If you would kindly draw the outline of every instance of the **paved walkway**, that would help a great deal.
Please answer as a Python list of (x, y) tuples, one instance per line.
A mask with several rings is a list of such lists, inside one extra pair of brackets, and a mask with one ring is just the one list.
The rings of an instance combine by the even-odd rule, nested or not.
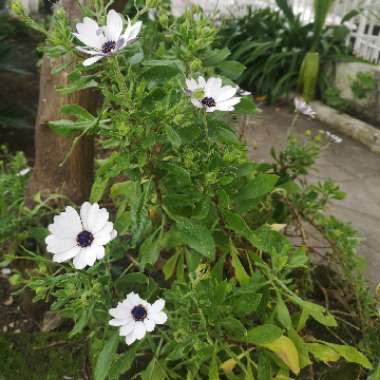
[[(339, 134), (320, 122), (301, 117), (295, 129), (296, 133), (302, 134), (308, 129), (316, 131), (321, 129), (329, 131), (343, 138), (343, 142), (339, 144), (331, 144), (322, 154), (317, 163), (315, 172), (310, 175), (311, 181), (316, 181), (330, 178), (340, 185), (341, 189), (348, 194), (346, 199), (333, 204), (329, 210), (341, 219), (351, 222), (353, 227), (365, 238), (358, 252), (367, 260), (367, 276), (372, 288), (380, 281), (380, 155), (371, 152), (363, 145), (346, 136)], [(293, 117), (288, 108), (262, 107), (262, 113), (250, 119), (246, 134), (249, 146), (250, 156), (257, 161), (264, 161), (271, 160), (270, 153), (270, 147), (282, 148), (285, 144), (287, 130), (291, 123)]]

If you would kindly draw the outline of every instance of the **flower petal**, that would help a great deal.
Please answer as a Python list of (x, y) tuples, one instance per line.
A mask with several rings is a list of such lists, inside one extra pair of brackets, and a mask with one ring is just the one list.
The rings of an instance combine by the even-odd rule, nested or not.
[(132, 322), (124, 325), (120, 328), (119, 335), (122, 336), (126, 336), (130, 334), (134, 331), (135, 327), (135, 323), (134, 321)]
[(102, 55), (98, 55), (96, 56), (95, 56), (88, 58), (87, 59), (83, 61), (83, 66), (89, 66), (93, 64), (103, 58), (103, 56)]
[[(99, 208), (98, 203), (90, 204), (89, 202), (85, 202), (81, 207), (81, 213), (80, 211), (83, 226), (85, 230), (87, 230), (95, 234), (101, 230), (105, 227), (109, 217), (108, 211), (104, 208)], [(111, 224), (113, 227), (112, 223)]]
[(85, 249), (81, 249), (79, 253), (74, 257), (73, 264), (75, 268), (79, 270), (84, 269), (87, 265), (86, 251)]
[(140, 321), (135, 323), (134, 332), (136, 339), (140, 340), (143, 339), (146, 333), (146, 328), (143, 322)]
[(157, 299), (152, 305), (150, 309), (154, 312), (156, 313), (162, 311), (165, 306), (165, 300), (161, 299)]
[(69, 260), (79, 254), (81, 248), (77, 246), (65, 252), (59, 253), (54, 255), (52, 259), (54, 262), (61, 263)]
[(129, 345), (133, 344), (136, 340), (137, 339), (135, 334), (134, 333), (133, 331), (132, 333), (126, 336), (125, 339), (126, 344)]
[(47, 251), (54, 254), (65, 252), (77, 246), (76, 240), (74, 237), (70, 238), (63, 239), (56, 235), (53, 234), (46, 236), (45, 241), (47, 245)]
[(109, 321), (109, 325), (117, 327), (122, 326), (123, 326), (130, 323), (131, 321), (131, 319), (130, 318), (126, 319), (122, 319), (114, 318)]
[(219, 93), (216, 97), (215, 100), (218, 102), (224, 101), (229, 99), (233, 97), (236, 93), (237, 92), (237, 88), (230, 86), (225, 86), (223, 87), (222, 87)]
[(122, 32), (123, 28), (123, 20), (121, 16), (114, 10), (110, 10), (107, 15), (107, 25), (105, 31), (106, 36), (111, 40), (117, 42)]
[(216, 108), (217, 110), (222, 111), (230, 111), (234, 110), (233, 106), (239, 103), (241, 99), (240, 97), (234, 97), (227, 100), (217, 103)]
[(167, 320), (167, 314), (164, 312), (163, 311), (156, 313), (152, 314), (151, 318), (155, 321), (156, 324), (164, 324)]
[(155, 327), (155, 323), (154, 320), (147, 318), (143, 321), (143, 322), (145, 326), (147, 332), (151, 332), (153, 331)]
[(70, 206), (67, 206), (64, 212), (62, 212), (54, 217), (54, 222), (48, 226), (49, 231), (54, 234), (61, 238), (65, 239), (69, 238), (70, 239), (76, 238), (77, 234), (82, 231), (82, 226), (80, 218), (78, 214), (75, 209)]

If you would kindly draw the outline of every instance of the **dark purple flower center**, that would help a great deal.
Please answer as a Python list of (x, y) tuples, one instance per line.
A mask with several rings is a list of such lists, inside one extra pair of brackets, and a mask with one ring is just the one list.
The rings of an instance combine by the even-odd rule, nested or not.
[(201, 100), (202, 105), (203, 105), (209, 108), (214, 107), (216, 106), (216, 102), (215, 102), (214, 98), (210, 97), (206, 97)]
[(83, 248), (90, 246), (94, 239), (94, 238), (91, 232), (84, 230), (78, 234), (76, 240), (78, 245)]
[(131, 313), (135, 321), (142, 321), (146, 318), (147, 314), (147, 311), (145, 307), (141, 305), (137, 305), (132, 309)]
[(107, 54), (114, 50), (116, 46), (116, 42), (112, 40), (105, 42), (102, 47), (102, 52), (105, 54)]

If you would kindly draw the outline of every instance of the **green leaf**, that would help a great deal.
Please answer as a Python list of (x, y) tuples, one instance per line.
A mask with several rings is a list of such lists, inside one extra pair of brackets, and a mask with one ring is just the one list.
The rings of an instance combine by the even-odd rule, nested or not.
[(139, 254), (141, 259), (140, 264), (141, 262), (141, 270), (143, 270), (147, 264), (154, 265), (158, 259), (160, 251), (160, 236), (156, 237), (160, 229), (158, 229), (154, 232), (147, 238), (144, 241), (141, 245), (139, 250)]
[(232, 266), (234, 269), (236, 278), (240, 285), (245, 285), (249, 283), (250, 281), (250, 277), (247, 273), (244, 267), (241, 263), (238, 256), (239, 255), (237, 250), (233, 244), (231, 239), (230, 241), (230, 251), (232, 259), (231, 262)]
[(164, 274), (166, 280), (170, 279), (173, 276), (174, 272), (180, 253), (181, 252), (177, 252), (169, 258), (165, 263), (162, 270)]
[(275, 186), (278, 181), (279, 177), (276, 175), (260, 173), (254, 179), (250, 181), (241, 189), (237, 198), (240, 200), (246, 200), (259, 198), (264, 196), (271, 192), (275, 187)]
[(325, 326), (332, 327), (336, 327), (337, 323), (335, 319), (323, 306), (309, 302), (306, 301), (294, 300), (294, 302), (299, 304), (300, 307), (314, 319), (318, 322)]
[(166, 134), (170, 142), (173, 146), (173, 147), (178, 148), (181, 144), (181, 138), (177, 132), (171, 127), (170, 126), (166, 126), (165, 130), (166, 132)]
[(235, 113), (240, 114), (248, 115), (249, 114), (256, 114), (256, 113), (260, 112), (258, 108), (254, 102), (252, 97), (250, 96), (243, 96), (240, 101), (235, 107)]
[(118, 331), (115, 331), (111, 337), (107, 340), (102, 350), (99, 355), (98, 359), (96, 363), (94, 374), (94, 380), (103, 380), (107, 378), (110, 369), (117, 349), (119, 340)]
[(214, 351), (211, 362), (209, 368), (208, 380), (218, 380), (220, 379), (219, 375), (219, 371), (218, 367), (217, 360), (216, 352)]
[(270, 343), (279, 339), (282, 335), (282, 329), (275, 325), (271, 324), (264, 324), (260, 326), (255, 327), (248, 331), (246, 340), (250, 343), (257, 345), (262, 345)]
[(288, 308), (287, 307), (285, 303), (281, 297), (279, 297), (277, 301), (276, 310), (277, 318), (282, 325), (286, 328), (288, 329), (292, 328), (292, 323)]
[(262, 346), (274, 352), (291, 370), (294, 374), (298, 375), (300, 371), (299, 357), (298, 352), (292, 340), (285, 336), (281, 336), (281, 337), (272, 342), (264, 344)]
[(196, 224), (189, 219), (183, 218), (177, 218), (176, 223), (177, 227), (183, 241), (190, 247), (204, 256), (210, 260), (214, 260), (215, 256), (215, 243), (212, 235), (208, 228), (202, 225)]
[(373, 368), (367, 357), (359, 351), (354, 347), (347, 345), (342, 345), (330, 343), (329, 342), (319, 341), (330, 347), (333, 349), (347, 361), (349, 362), (358, 364), (367, 369), (371, 369)]
[(231, 53), (229, 49), (228, 48), (224, 48), (222, 49), (214, 49), (210, 51), (207, 51), (207, 55), (203, 58), (203, 62), (205, 66), (215, 66), (223, 62)]
[(156, 358), (153, 358), (147, 367), (141, 374), (141, 379), (144, 380), (163, 380), (167, 379), (167, 377), (164, 370), (164, 364), (163, 362), (159, 362)]
[(86, 326), (89, 320), (90, 314), (88, 309), (85, 309), (78, 320), (75, 324), (73, 328), (70, 332), (69, 334), (69, 338), (71, 338), (80, 333), (81, 333)]
[(217, 67), (222, 73), (224, 75), (229, 78), (233, 80), (239, 78), (246, 68), (246, 66), (241, 63), (237, 61), (225, 61), (217, 66)]
[(110, 178), (99, 176), (97, 176), (92, 186), (90, 196), (90, 202), (94, 203), (95, 202), (99, 202), (101, 199), (104, 193), (108, 183), (109, 179)]
[(339, 354), (332, 348), (324, 344), (318, 343), (306, 343), (307, 347), (307, 348), (312, 355), (318, 360), (324, 362), (326, 365), (330, 362), (335, 362), (339, 360), (340, 358), (340, 354)]
[(136, 356), (136, 352), (132, 349), (130, 349), (123, 354), (118, 357), (117, 358), (112, 365), (110, 372), (110, 380), (119, 380), (120, 376), (124, 374), (129, 370), (130, 370), (134, 362)]
[(76, 116), (78, 119), (83, 120), (94, 121), (95, 117), (85, 109), (77, 104), (67, 104), (63, 106), (62, 105), (61, 112), (64, 114), (68, 116)]

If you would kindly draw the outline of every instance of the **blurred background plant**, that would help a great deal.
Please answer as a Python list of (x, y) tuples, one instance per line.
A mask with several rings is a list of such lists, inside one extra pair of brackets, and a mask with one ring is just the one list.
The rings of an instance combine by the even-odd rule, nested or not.
[(314, 0), (315, 16), (315, 21), (305, 24), (301, 21), (300, 16), (295, 14), (292, 8), (286, 0), (275, 0), (279, 10), (268, 8), (254, 10), (250, 9), (246, 16), (239, 18), (232, 18), (225, 21), (220, 32), (220, 44), (230, 49), (232, 58), (244, 64), (247, 68), (243, 75), (239, 77), (239, 82), (243, 88), (253, 91), (256, 95), (265, 95), (269, 103), (274, 103), (291, 92), (298, 90), (303, 94), (306, 100), (310, 100), (316, 96), (320, 97), (324, 92), (337, 60), (351, 60), (355, 59), (350, 48), (346, 46), (345, 42), (350, 30), (346, 23), (358, 13), (352, 11), (344, 17), (339, 25), (326, 25), (326, 17), (332, 4), (331, 0)]

